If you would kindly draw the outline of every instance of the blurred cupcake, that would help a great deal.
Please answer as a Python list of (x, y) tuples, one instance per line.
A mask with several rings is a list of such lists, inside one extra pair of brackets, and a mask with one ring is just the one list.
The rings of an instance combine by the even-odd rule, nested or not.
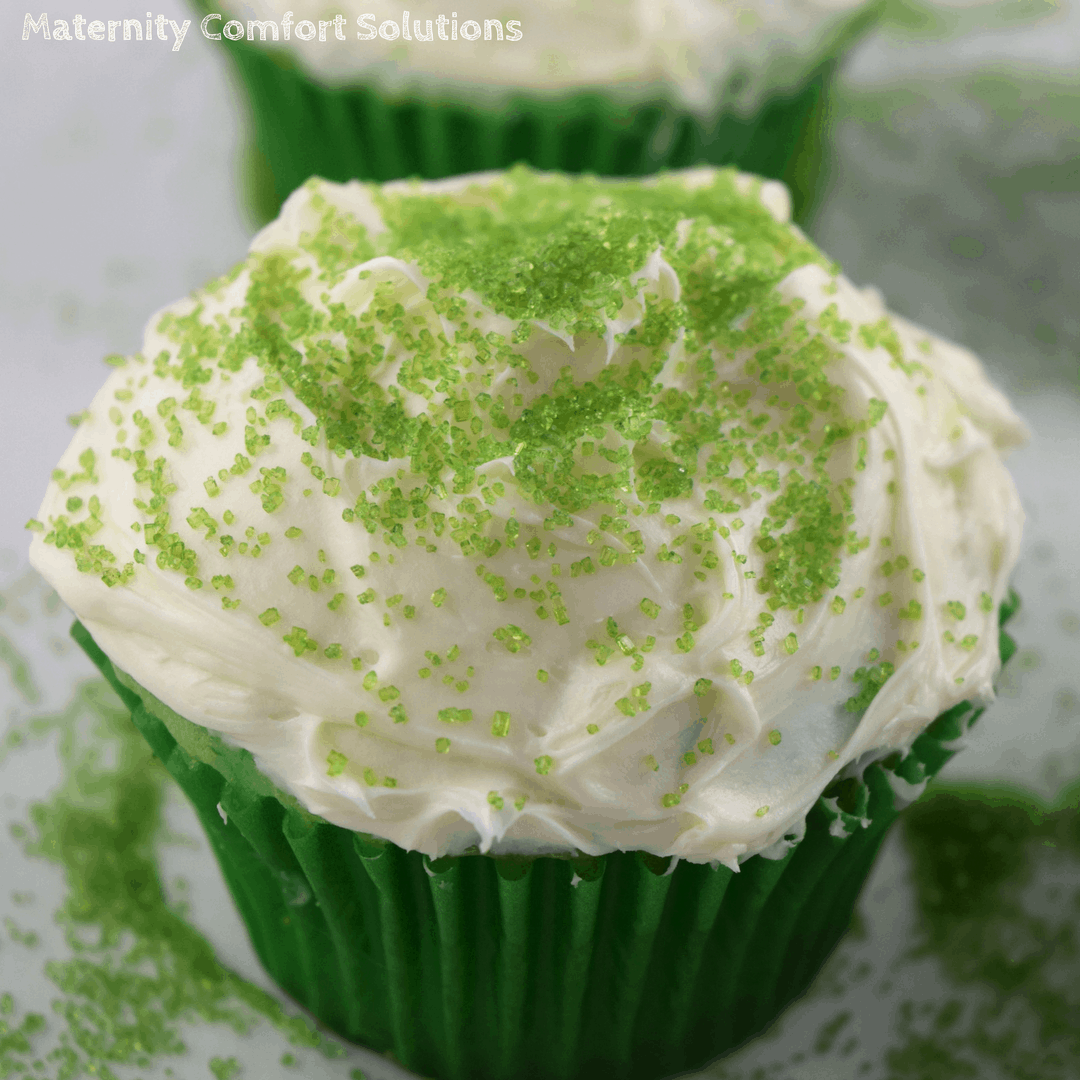
[(305, 9), (281, 0), (201, 0), (203, 33), (219, 39), (237, 65), (252, 108), (255, 155), (268, 215), (311, 174), (338, 181), (354, 178), (383, 181), (406, 176), (437, 178), (523, 162), (540, 168), (618, 176), (640, 175), (699, 163), (728, 164), (785, 182), (792, 189), (795, 220), (806, 221), (820, 190), (824, 171), (823, 130), (828, 84), (843, 52), (873, 21), (879, 5), (857, 0), (756, 0), (738, 5), (712, 0), (498, 0), (487, 8), (444, 7), (429, 0), (392, 4), (374, 13), (357, 0)]
[(52, 476), (30, 557), (82, 622), (76, 633), (199, 812), (262, 961), (282, 986), (335, 1030), (440, 1080), (650, 1078), (700, 1065), (764, 1028), (808, 983), (845, 928), (886, 827), (945, 760), (991, 689), (1008, 642), (999, 632), (1023, 517), (1001, 455), (1025, 430), (972, 355), (889, 315), (873, 292), (859, 292), (789, 221), (784, 187), (727, 171), (693, 170), (639, 183), (515, 171), (425, 184), (307, 183), (230, 274), (152, 319), (143, 351), (112, 372)]

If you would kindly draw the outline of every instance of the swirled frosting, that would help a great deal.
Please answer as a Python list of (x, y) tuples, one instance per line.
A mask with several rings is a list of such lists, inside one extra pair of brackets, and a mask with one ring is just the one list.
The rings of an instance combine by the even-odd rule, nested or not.
[(972, 355), (888, 314), (873, 291), (856, 289), (788, 220), (785, 189), (728, 171), (696, 170), (636, 183), (515, 171), (425, 184), (306, 184), (232, 272), (151, 319), (141, 355), (121, 358), (86, 413), (45, 494), (30, 557), (115, 663), (181, 715), (248, 749), (273, 781), (326, 820), (429, 853), (639, 850), (730, 864), (798, 832), (808, 810), (840, 769), (866, 755), (906, 747), (936, 715), (963, 699), (989, 700), (997, 667), (997, 609), (1017, 554), (1023, 514), (1001, 455), (1025, 430)]
[[(734, 75), (740, 79), (739, 100), (749, 106), (769, 88), (790, 87), (843, 38), (859, 8), (870, 11), (866, 0), (599, 0), (587, 4), (577, 0), (499, 0), (472, 8), (420, 0), (383, 6), (353, 0), (308, 9), (289, 0), (226, 0), (221, 19), (237, 18), (245, 30), (249, 19), (274, 21), (277, 31), (254, 29), (252, 39), (290, 50), (310, 73), (330, 82), (370, 76), (392, 90), (443, 87), (459, 93), (522, 90), (543, 93), (592, 88), (635, 100), (661, 92), (703, 112), (712, 109)], [(306, 40), (291, 27), (306, 19), (313, 36)], [(286, 39), (282, 21), (287, 11), (294, 17)], [(345, 21), (336, 27), (327, 22), (340, 13)], [(219, 33), (224, 23), (215, 20), (209, 31)], [(325, 21), (321, 34), (313, 29)]]

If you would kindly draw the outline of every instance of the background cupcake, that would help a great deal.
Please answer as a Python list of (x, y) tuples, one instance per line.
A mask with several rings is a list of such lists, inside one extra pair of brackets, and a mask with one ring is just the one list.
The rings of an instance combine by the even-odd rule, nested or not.
[(514, 172), (420, 186), (307, 185), (255, 241), (249, 261), (152, 322), (143, 353), (117, 364), (53, 476), (32, 557), (89, 629), (78, 634), (200, 813), (261, 958), (283, 987), (338, 1032), (439, 1077), (656, 1076), (698, 1065), (756, 1032), (804, 988), (844, 927), (886, 826), (949, 756), (999, 667), (998, 611), (1016, 555), (1022, 515), (1000, 456), (1024, 430), (971, 355), (887, 314), (875, 294), (856, 290), (787, 221), (784, 189), (729, 172), (699, 170), (644, 185)]
[(793, 192), (795, 220), (809, 218), (825, 169), (824, 129), (828, 87), (842, 53), (876, 18), (878, 5), (852, 0), (731, 5), (712, 0), (502, 3), (483, 9), (444, 10), (431, 0), (389, 6), (371, 16), (363, 4), (305, 9), (274, 0), (207, 6), (206, 32), (219, 33), (245, 84), (252, 113), (256, 167), (269, 168), (263, 189), (268, 213), (311, 174), (334, 180), (448, 176), (523, 162), (546, 169), (614, 175), (637, 175), (699, 163), (729, 164), (786, 182)]

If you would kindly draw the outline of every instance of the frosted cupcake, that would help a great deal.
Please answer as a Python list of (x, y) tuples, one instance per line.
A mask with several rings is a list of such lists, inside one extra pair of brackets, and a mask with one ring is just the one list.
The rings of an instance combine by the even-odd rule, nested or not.
[(796, 221), (808, 218), (823, 178), (825, 99), (839, 57), (876, 18), (878, 5), (859, 0), (758, 0), (737, 6), (717, 0), (536, 0), (500, 1), (482, 10), (450, 9), (428, 0), (391, 5), (373, 14), (357, 0), (306, 9), (283, 0), (197, 0), (205, 13), (203, 34), (217, 37), (235, 62), (251, 102), (256, 159), (270, 172), (263, 194), (272, 210), (311, 174), (337, 181), (352, 179), (436, 178), (523, 162), (540, 168), (608, 175), (638, 175), (700, 163), (729, 164), (786, 182), (793, 192)]
[(785, 189), (728, 171), (697, 170), (634, 183), (516, 171), (421, 185), (306, 184), (232, 272), (152, 319), (143, 350), (111, 373), (53, 475), (30, 556), (79, 618), (78, 637), (131, 707), (136, 722), (197, 807), (262, 961), (284, 988), (335, 1030), (436, 1078), (654, 1077), (699, 1065), (760, 1030), (805, 987), (844, 929), (883, 834), (987, 701), (1008, 640), (998, 633), (1023, 517), (1001, 455), (1025, 430), (972, 355), (889, 314), (873, 292), (857, 290), (789, 221)]

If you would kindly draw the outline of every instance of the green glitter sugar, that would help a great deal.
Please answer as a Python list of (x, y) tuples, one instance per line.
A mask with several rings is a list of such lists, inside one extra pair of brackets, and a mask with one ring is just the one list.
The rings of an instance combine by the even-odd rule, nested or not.
[[(834, 380), (844, 341), (878, 345), (908, 374), (927, 369), (906, 356), (889, 320), (852, 328), (833, 305), (812, 321), (776, 287), (795, 270), (814, 266), (835, 281), (838, 270), (797, 230), (775, 218), (760, 198), (760, 182), (725, 169), (689, 182), (674, 173), (643, 182), (541, 174), (518, 168), (459, 190), (366, 187), (384, 227), (370, 231), (336, 201), (353, 197), (316, 179), (300, 194), (309, 231), (290, 235), (286, 224), (223, 280), (164, 314), (150, 332), (155, 346), (118, 369), (106, 436), (127, 441), (83, 450), (76, 469), (54, 474), (64, 509), (41, 524), (44, 542), (69, 551), (79, 569), (121, 589), (145, 573), (180, 574), (196, 604), (209, 596), (235, 620), (258, 620), (298, 661), (360, 671), (350, 632), (408, 634), (461, 615), (470, 600), (454, 579), (422, 596), (406, 592), (419, 559), (466, 559), (476, 574), (477, 603), (505, 605), (490, 633), (503, 663), (520, 664), (548, 634), (562, 633), (588, 662), (628, 676), (612, 710), (629, 720), (650, 709), (628, 680), (665, 650), (700, 698), (728, 676), (749, 687), (748, 658), (797, 653), (797, 634), (769, 629), (784, 610), (801, 626), (806, 608), (823, 601), (843, 616), (842, 559), (866, 548), (851, 493), (888, 405), (874, 397), (860, 403)], [(637, 591), (634, 608), (593, 631), (581, 597), (635, 563), (651, 574), (692, 575), (705, 594), (734, 598), (734, 581), (761, 611), (746, 654), (711, 670), (707, 606), (663, 604)], [(131, 473), (138, 521), (122, 511), (143, 546), (130, 564), (95, 536), (121, 508), (102, 505), (96, 489), (105, 462)], [(434, 711), (446, 723), (467, 723), (482, 676), (434, 673), (417, 655), (410, 670), (463, 696)], [(403, 688), (381, 687), (368, 731), (420, 714)], [(335, 567), (341, 544), (319, 539), (313, 514), (327, 512), (356, 545)], [(569, 554), (557, 544), (587, 516), (587, 549)], [(369, 570), (388, 578), (357, 593), (343, 591), (345, 569), (362, 582)], [(192, 446), (217, 456), (187, 478), (183, 454)], [(510, 569), (515, 548), (533, 561), (530, 587)], [(243, 567), (272, 550), (274, 573), (255, 575)], [(919, 602), (896, 592), (901, 618), (919, 618)], [(853, 699), (859, 706), (884, 677), (875, 668)], [(678, 278), (678, 300), (658, 267), (661, 258)], [(494, 720), (489, 734), (505, 739), (510, 721)], [(244, 402), (221, 421), (238, 385)], [(379, 679), (369, 669), (361, 686), (374, 692)], [(325, 542), (315, 560), (305, 544)]]
[[(47, 1080), (145, 1075), (147, 1070), (163, 1068), (166, 1075), (240, 1077), (242, 1065), (235, 1057), (215, 1057), (197, 1067), (185, 1040), (191, 1027), (199, 1023), (224, 1027), (233, 1043), (268, 1021), (287, 1046), (317, 1050), (328, 1058), (341, 1058), (345, 1048), (319, 1034), (302, 1015), (289, 1016), (274, 998), (224, 966), (200, 932), (186, 920), (186, 902), (169, 898), (182, 883), (166, 883), (160, 875), (159, 856), (162, 845), (177, 842), (162, 826), (168, 776), (105, 681), (91, 678), (78, 684), (66, 706), (56, 713), (34, 715), (8, 730), (4, 753), (57, 734), (62, 783), (46, 800), (31, 804), (28, 824), (11, 827), (27, 857), (57, 864), (64, 876), (64, 894), (53, 919), (62, 931), (62, 945), (52, 944), (44, 969), (53, 993), (49, 1014), (19, 1013), (17, 994), (0, 992), (0, 1077), (35, 1076)], [(25, 702), (32, 705), (38, 696), (32, 678), (18, 665), (10, 665)]]
[[(299, 466), (313, 474), (324, 496), (345, 501), (341, 516), (395, 546), (409, 545), (421, 524), (442, 532), (429, 498), (447, 490), (467, 495), (484, 463), (510, 456), (518, 497), (551, 506), (556, 527), (562, 515), (602, 503), (622, 510), (640, 499), (641, 510), (677, 521), (664, 507), (700, 485), (711, 488), (707, 504), (735, 513), (763, 494), (771, 501), (757, 544), (772, 557), (757, 587), (790, 608), (817, 599), (838, 580), (838, 548), (847, 536), (843, 502), (826, 466), (835, 449), (878, 421), (885, 405), (873, 401), (866, 417), (848, 415), (826, 369), (834, 354), (823, 337), (806, 343), (801, 323), (773, 287), (799, 265), (830, 265), (799, 233), (778, 222), (732, 170), (718, 171), (710, 183), (690, 187), (673, 175), (647, 183), (546, 176), (518, 168), (481, 187), (457, 193), (371, 189), (387, 229), (373, 236), (333, 202), (333, 189), (309, 185), (310, 208), (321, 224), (288, 247), (253, 252), (229, 280), (246, 271), (246, 298), (236, 320), (210, 319), (200, 301), (184, 315), (167, 312), (156, 329), (173, 344), (152, 363), (162, 394), (150, 418), (137, 409), (133, 419), (150, 444), (161, 440), (155, 424), (191, 412), (207, 423), (217, 380), (254, 362), (263, 374), (247, 413), (243, 451), (218, 472), (222, 484), (255, 468), (263, 509), (270, 517), (288, 500), (293, 470), (255, 467), (283, 421), (309, 446), (324, 445), (338, 457), (405, 460), (426, 485), (410, 491), (382, 483), (355, 501), (305, 453)], [(641, 286), (637, 275), (654, 251), (662, 251), (683, 285), (679, 303), (646, 294), (641, 322), (615, 339), (630, 359), (604, 368), (594, 380), (576, 380), (570, 368), (530, 400), (487, 392), (492, 378), (512, 371), (519, 385), (540, 379), (520, 348), (540, 323), (575, 338), (599, 338)], [(301, 258), (314, 259), (322, 282), (339, 283), (347, 268), (383, 255), (416, 264), (432, 283), (412, 320), (404, 318), (402, 284), (392, 271), (373, 271), (374, 302), (358, 310), (338, 301), (312, 302)], [(141, 449), (130, 456), (135, 477), (157, 496), (143, 523), (160, 568), (183, 570), (193, 580), (204, 557), (169, 528), (171, 452), (152, 459)], [(108, 552), (92, 555), (88, 524), (62, 515), (49, 524), (46, 541), (74, 549), (90, 572), (106, 573)], [(464, 554), (494, 555), (502, 543), (483, 527), (483, 503), (474, 499), (452, 536)], [(714, 379), (718, 361), (750, 349), (745, 372), (771, 404)], [(649, 556), (636, 529), (598, 552), (601, 567)], [(681, 338), (689, 381), (679, 390), (659, 380), (672, 343)], [(485, 328), (461, 297), (468, 291), (514, 328), (506, 334)], [(784, 443), (786, 458), (807, 460), (805, 470), (759, 469), (758, 461)], [(631, 451), (659, 421), (669, 432), (664, 444), (637, 460)], [(307, 427), (282, 393), (287, 387), (315, 418)], [(392, 356), (402, 358), (395, 385), (386, 386), (381, 375)], [(78, 475), (62, 478), (63, 487), (94, 479), (92, 456)], [(296, 524), (272, 525), (266, 536), (299, 537)], [(705, 551), (700, 575), (715, 573), (715, 554)], [(195, 508), (209, 536), (214, 528), (204, 508)], [(681, 563), (684, 554), (665, 549), (659, 557)], [(425, 400), (425, 408), (406, 407), (406, 395)], [(227, 538), (222, 550), (244, 549)]]

